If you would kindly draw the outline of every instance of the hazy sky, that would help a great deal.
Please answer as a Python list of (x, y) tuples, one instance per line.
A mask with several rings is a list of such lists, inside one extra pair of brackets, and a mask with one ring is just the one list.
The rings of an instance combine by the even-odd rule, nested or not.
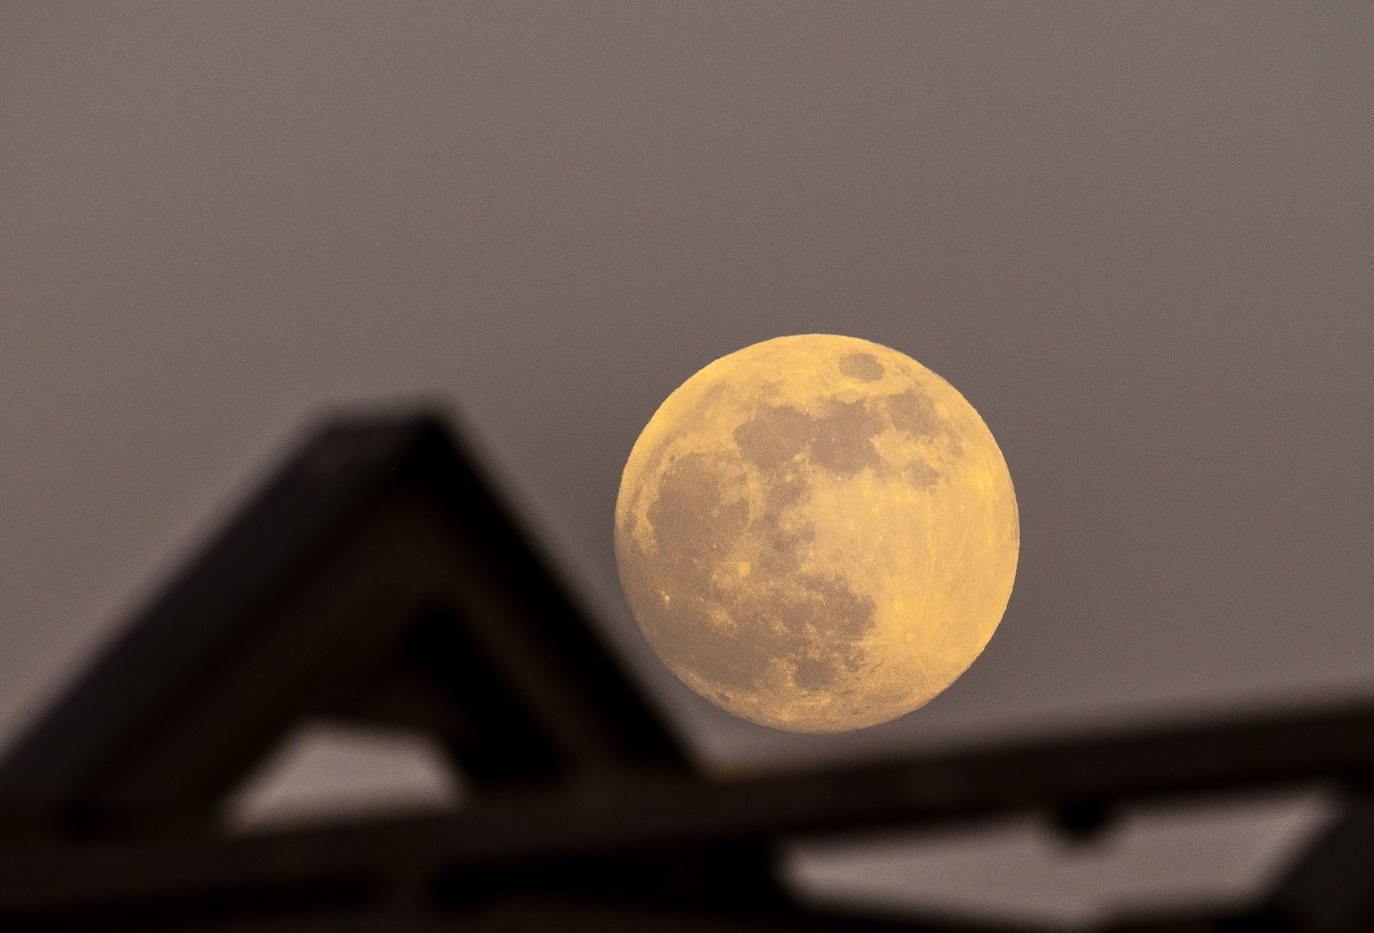
[[(425, 395), (459, 411), (603, 608), (609, 631), (709, 763), (735, 768), (1301, 696), (1374, 692), (1374, 469), (1374, 129), (1374, 9), (1367, 4), (976, 4), (132, 4), (71, 7), (9, 2), (0, 13), (0, 659), (0, 728), (7, 732), (216, 522), (320, 406)], [(918, 715), (848, 737), (788, 736), (732, 719), (677, 686), (645, 649), (616, 591), (610, 529), (618, 475), (638, 431), (665, 395), (708, 360), (768, 336), (819, 331), (866, 337), (910, 354), (958, 386), (997, 434), (1018, 490), (1023, 537), (1019, 578), (1001, 631), (964, 679)]]

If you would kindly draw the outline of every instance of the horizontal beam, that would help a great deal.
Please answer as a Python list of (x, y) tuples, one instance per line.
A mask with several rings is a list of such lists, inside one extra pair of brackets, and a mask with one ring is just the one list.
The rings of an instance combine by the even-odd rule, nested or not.
[(1232, 716), (1185, 726), (1146, 728), (1041, 741), (1020, 741), (914, 757), (905, 761), (711, 783), (672, 771), (627, 773), (618, 785), (489, 796), (469, 811), (422, 817), (361, 820), (226, 839), (62, 846), (39, 843), (0, 854), (0, 916), (78, 900), (110, 901), (159, 897), (186, 890), (227, 890), (336, 881), (381, 886), (435, 884), (461, 887), (467, 879), (519, 878), (530, 865), (567, 864), (771, 842), (786, 837), (937, 824), (1029, 810), (1053, 812), (1083, 804), (1109, 807), (1136, 800), (1273, 787), (1320, 779), (1358, 779), (1374, 770), (1374, 709), (1364, 705)]

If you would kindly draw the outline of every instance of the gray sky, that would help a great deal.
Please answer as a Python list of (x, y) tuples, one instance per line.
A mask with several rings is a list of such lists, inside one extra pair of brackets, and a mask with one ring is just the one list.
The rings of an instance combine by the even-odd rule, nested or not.
[[(1367, 4), (975, 4), (936, 4), (133, 4), (80, 8), (11, 2), (0, 14), (0, 456), (0, 732), (7, 733), (209, 531), (319, 406), (422, 395), (451, 404), (510, 475), (512, 489), (601, 604), (612, 637), (713, 768), (757, 767), (1298, 698), (1373, 693), (1374, 408), (1374, 9)], [(862, 336), (906, 352), (951, 381), (979, 410), (1001, 443), (1019, 493), (1023, 538), (1019, 579), (1000, 632), (969, 674), (922, 712), (884, 727), (844, 736), (793, 736), (734, 720), (677, 686), (645, 649), (616, 591), (610, 524), (619, 471), (640, 427), (673, 387), (710, 359), (769, 336), (820, 331)]]

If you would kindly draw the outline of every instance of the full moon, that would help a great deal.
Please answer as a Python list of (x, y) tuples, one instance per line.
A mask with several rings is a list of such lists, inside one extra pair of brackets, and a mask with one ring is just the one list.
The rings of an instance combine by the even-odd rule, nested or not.
[(948, 382), (906, 355), (870, 341), (812, 333), (762, 341), (716, 360), (693, 375), (666, 399), (637, 438), (623, 472), (616, 506), (615, 545), (619, 575), (634, 617), (657, 654), (690, 689), (733, 714), (770, 727), (797, 732), (836, 732), (875, 725), (916, 710), (947, 688), (979, 655), (998, 627), (1012, 590), (1019, 549), (1018, 509), (1008, 468), (993, 435), (970, 403)]

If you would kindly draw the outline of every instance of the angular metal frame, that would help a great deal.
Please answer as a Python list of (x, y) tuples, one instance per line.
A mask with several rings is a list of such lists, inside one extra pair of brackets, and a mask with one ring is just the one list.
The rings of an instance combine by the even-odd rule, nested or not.
[[(585, 612), (436, 413), (339, 420), (312, 435), (240, 514), (22, 738), (0, 767), (0, 927), (41, 929), (738, 930), (1009, 931), (1010, 926), (838, 914), (797, 903), (777, 880), (774, 855), (781, 840), (816, 834), (962, 821), (1027, 810), (1053, 815), (1066, 832), (1090, 832), (1123, 803), (1150, 798), (1208, 795), (1321, 780), (1359, 789), (1374, 768), (1374, 706), (1309, 709), (1040, 742), (1016, 742), (889, 763), (729, 781), (703, 777), (671, 730), (599, 642)], [(476, 795), (456, 814), (364, 819), (236, 836), (217, 831), (215, 816), (230, 790), (302, 719), (317, 716), (418, 730), (437, 740)], [(1304, 854), (1265, 901), (1235, 915), (1122, 918), (1104, 928), (1113, 931), (1297, 931), (1363, 933), (1374, 926), (1374, 810), (1357, 798), (1347, 817)]]

